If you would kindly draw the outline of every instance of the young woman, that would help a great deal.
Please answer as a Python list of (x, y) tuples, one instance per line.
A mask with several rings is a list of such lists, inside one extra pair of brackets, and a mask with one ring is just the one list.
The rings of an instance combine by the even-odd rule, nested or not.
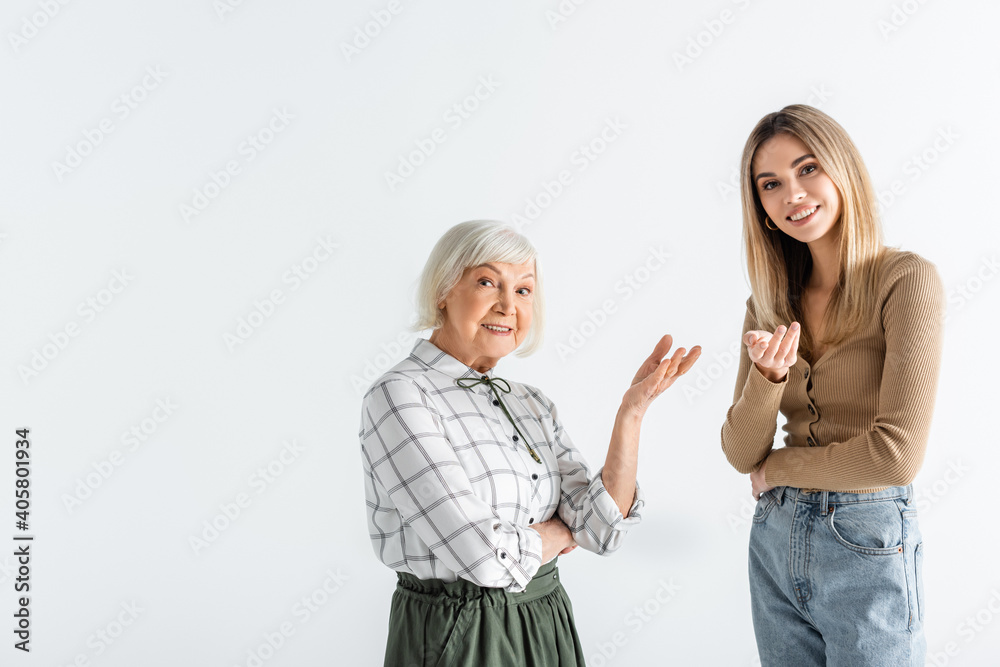
[(498, 222), (472, 221), (454, 226), (440, 239), (431, 254), (421, 279), (418, 328), (434, 328), (429, 340), (419, 339), (409, 357), (381, 376), (364, 396), (360, 431), (370, 537), (378, 559), (399, 574), (391, 606), (385, 665), (566, 667), (585, 664), (569, 601), (559, 579), (555, 558), (579, 546), (602, 555), (619, 549), (629, 528), (638, 523), (644, 501), (636, 477), (640, 425), (650, 403), (693, 365), (701, 350), (678, 348), (670, 358), (671, 336), (662, 337), (625, 392), (613, 428), (605, 465), (593, 474), (565, 430), (554, 403), (537, 388), (493, 375), (497, 362), (520, 347), (519, 355), (533, 352), (541, 338), (542, 300), (541, 277), (535, 250), (525, 237)]
[[(742, 159), (743, 229), (752, 294), (747, 302), (741, 359), (733, 402), (722, 428), (722, 446), (728, 460), (740, 473), (749, 473), (757, 505), (750, 534), (749, 567), (753, 622), (763, 667), (783, 665), (899, 666), (924, 664), (922, 544), (911, 483), (924, 460), (939, 371), (945, 303), (943, 286), (933, 264), (916, 254), (883, 246), (874, 190), (859, 153), (843, 128), (827, 115), (806, 105), (793, 105), (761, 118), (746, 143)], [(784, 447), (772, 449), (778, 411), (786, 417)]]

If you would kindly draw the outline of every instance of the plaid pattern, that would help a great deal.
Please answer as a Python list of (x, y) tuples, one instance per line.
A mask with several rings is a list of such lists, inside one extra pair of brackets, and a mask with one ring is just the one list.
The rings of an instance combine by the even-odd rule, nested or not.
[(536, 388), (510, 381), (512, 392), (502, 397), (515, 422), (543, 461), (535, 462), (485, 384), (468, 389), (456, 386), (455, 379), (482, 375), (422, 338), (407, 358), (380, 377), (364, 395), (360, 431), (369, 531), (375, 553), (389, 568), (425, 579), (468, 580), (480, 586), (522, 592), (541, 564), (541, 536), (529, 526), (559, 515), (581, 547), (602, 555), (618, 550), (629, 527), (639, 522), (644, 499), (639, 485), (627, 518), (623, 516), (603, 485), (600, 469), (594, 476), (560, 423), (555, 405)]

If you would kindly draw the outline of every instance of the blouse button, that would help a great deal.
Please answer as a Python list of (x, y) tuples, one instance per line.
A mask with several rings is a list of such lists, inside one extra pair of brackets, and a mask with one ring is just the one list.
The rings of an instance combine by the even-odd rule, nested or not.
[(506, 553), (502, 552), (500, 554), (500, 558), (503, 559), (507, 558), (506, 557)]
[(498, 406), (499, 405), (499, 401), (494, 399), (492, 402), (492, 403), (494, 406)]
[(513, 435), (512, 437), (513, 441), (517, 442), (519, 439), (518, 435)]
[(815, 415), (815, 411), (812, 405), (810, 403), (808, 406), (808, 410), (811, 415)]
[(537, 480), (538, 479), (538, 475), (534, 473), (531, 476), (531, 477), (533, 480)]
[(529, 518), (529, 524), (533, 524), (534, 520), (534, 518)]
[(487, 382), (489, 381), (489, 377), (484, 375), (481, 379), (483, 382)]

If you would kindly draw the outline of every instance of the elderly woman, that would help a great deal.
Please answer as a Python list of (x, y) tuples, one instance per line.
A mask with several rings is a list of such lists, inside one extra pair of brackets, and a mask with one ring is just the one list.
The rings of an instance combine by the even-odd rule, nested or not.
[(423, 272), (419, 291), (420, 329), (434, 328), (429, 340), (418, 339), (409, 357), (381, 376), (364, 395), (360, 431), (370, 535), (376, 555), (399, 576), (390, 614), (385, 665), (583, 665), (584, 657), (574, 624), (570, 602), (559, 580), (555, 559), (578, 546), (602, 555), (619, 549), (627, 531), (639, 521), (644, 496), (635, 482), (640, 424), (650, 403), (695, 363), (701, 348), (679, 349), (668, 359), (672, 338), (664, 335), (636, 374), (618, 409), (604, 466), (593, 475), (567, 433), (553, 402), (535, 387), (497, 377), (493, 371), (500, 359), (520, 348), (519, 356), (535, 351), (542, 336), (542, 281), (535, 250), (526, 238), (498, 222), (472, 221), (453, 226), (436, 244)]

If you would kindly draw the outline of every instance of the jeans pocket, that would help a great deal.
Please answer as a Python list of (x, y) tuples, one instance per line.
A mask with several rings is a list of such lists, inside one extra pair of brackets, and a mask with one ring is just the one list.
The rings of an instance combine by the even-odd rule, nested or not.
[(896, 504), (891, 501), (870, 502), (839, 504), (831, 507), (827, 517), (826, 524), (836, 541), (846, 548), (856, 553), (874, 556), (885, 556), (901, 554), (903, 550), (903, 533), (902, 520)]
[(772, 490), (762, 493), (756, 505), (753, 517), (753, 523), (763, 523), (773, 507), (776, 503), (776, 498)]

